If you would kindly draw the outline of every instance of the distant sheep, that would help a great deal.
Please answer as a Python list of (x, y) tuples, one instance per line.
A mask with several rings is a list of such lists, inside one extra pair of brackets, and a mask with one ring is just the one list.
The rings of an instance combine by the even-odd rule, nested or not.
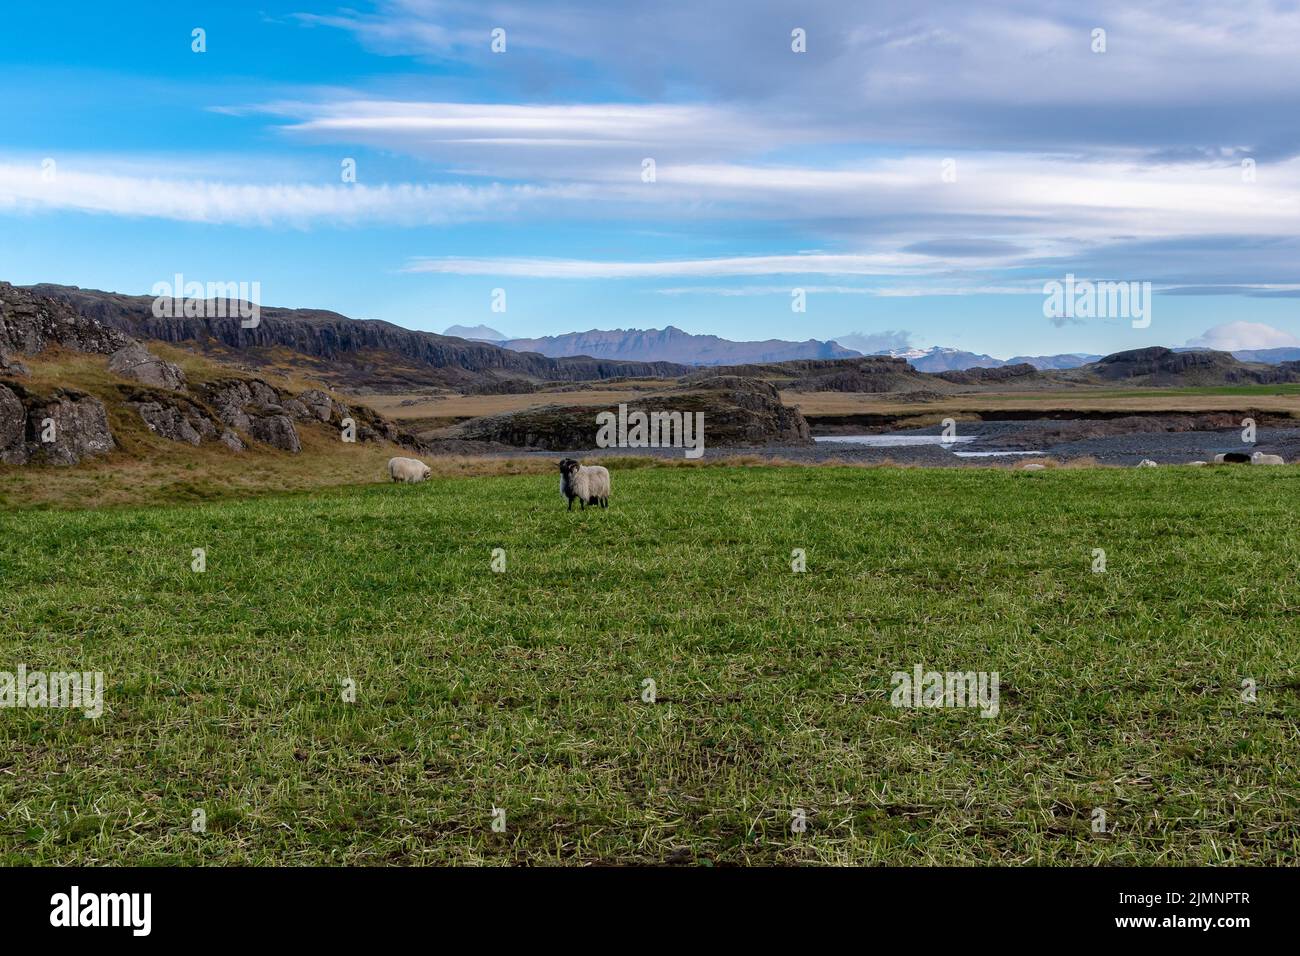
[(1259, 452), (1255, 452), (1250, 459), (1253, 465), (1285, 465), (1284, 458), (1278, 455), (1266, 454)]
[(607, 508), (611, 487), (610, 475), (607, 469), (601, 466), (583, 466), (577, 460), (565, 458), (558, 463), (561, 475), (560, 487), (561, 493), (568, 501), (568, 510), (571, 511), (573, 500), (578, 500), (583, 511), (588, 504)]
[(430, 467), (418, 460), (404, 457), (394, 457), (388, 461), (388, 472), (392, 481), (397, 482), (421, 482), (429, 478), (431, 471)]
[(1191, 466), (1207, 466), (1208, 463), (1206, 461), (1199, 460), (1187, 463)]
[(1150, 459), (1144, 459), (1135, 466), (1141, 468), (1151, 468), (1158, 467), (1158, 463)]
[(1229, 453), (1223, 453), (1215, 455), (1214, 462), (1217, 464), (1232, 463), (1250, 463), (1251, 457), (1245, 453), (1241, 452), (1233, 452)]
[(1029, 463), (1022, 466), (1020, 470), (1029, 471), (1035, 471), (1044, 470), (1046, 466), (1039, 463)]

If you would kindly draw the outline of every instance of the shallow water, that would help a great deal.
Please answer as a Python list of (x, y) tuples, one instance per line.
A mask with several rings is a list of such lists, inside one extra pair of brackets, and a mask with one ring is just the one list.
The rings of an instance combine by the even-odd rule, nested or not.
[(954, 436), (947, 438), (940, 435), (860, 435), (815, 437), (815, 441), (821, 443), (845, 443), (860, 444), (872, 447), (888, 447), (961, 444), (975, 441), (977, 436)]
[[(880, 448), (923, 446), (936, 445), (949, 450), (954, 446), (976, 441), (981, 436), (951, 436), (916, 434), (875, 434), (873, 435), (844, 435), (815, 437), (815, 442), (829, 444), (840, 443), (861, 445)], [(1037, 450), (1025, 451), (978, 450), (980, 451), (952, 451), (955, 456), (963, 458), (977, 458), (1011, 456), (1038, 455), (1043, 453)]]

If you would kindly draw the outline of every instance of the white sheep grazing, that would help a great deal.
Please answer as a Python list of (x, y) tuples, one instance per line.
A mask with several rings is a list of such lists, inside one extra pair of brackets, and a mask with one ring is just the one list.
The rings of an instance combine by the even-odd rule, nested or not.
[(1151, 468), (1158, 467), (1158, 463), (1149, 459), (1144, 459), (1135, 467), (1142, 468)]
[(1194, 461), (1187, 463), (1191, 466), (1207, 466), (1208, 462), (1199, 460), (1198, 461)]
[(1039, 463), (1027, 463), (1022, 466), (1020, 470), (1027, 471), (1035, 471), (1044, 470), (1046, 466)]
[(573, 500), (577, 499), (584, 511), (587, 504), (598, 505), (607, 509), (611, 486), (609, 471), (601, 466), (583, 466), (577, 460), (565, 458), (558, 463), (561, 474), (560, 488), (562, 496), (568, 500), (568, 510), (571, 511)]
[(1285, 465), (1284, 458), (1278, 455), (1266, 454), (1259, 452), (1254, 452), (1250, 461), (1254, 465)]
[(395, 457), (388, 460), (388, 470), (391, 480), (395, 482), (421, 482), (427, 479), (431, 473), (431, 468), (419, 460), (402, 457)]

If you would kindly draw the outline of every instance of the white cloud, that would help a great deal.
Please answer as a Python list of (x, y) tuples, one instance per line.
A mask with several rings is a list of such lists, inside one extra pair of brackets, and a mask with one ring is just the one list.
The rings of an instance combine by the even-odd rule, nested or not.
[(657, 103), (610, 103), (526, 104), (348, 99), (315, 103), (288, 101), (238, 111), (255, 111), (295, 119), (282, 128), (292, 133), (315, 134), (383, 144), (395, 141), (424, 154), (449, 145), (497, 145), (514, 148), (524, 146), (552, 148), (557, 146), (667, 148), (736, 145), (738, 135), (750, 143), (763, 127), (734, 111), (701, 105)]
[(1286, 347), (1300, 347), (1300, 339), (1290, 333), (1265, 324), (1242, 321), (1235, 321), (1214, 326), (1198, 337), (1188, 340), (1187, 346), (1227, 351), (1262, 349)]
[[(752, 106), (654, 103), (518, 104), (388, 100), (345, 96), (330, 102), (277, 102), (252, 109), (286, 118), (285, 133), (348, 147), (358, 144), (407, 154), (440, 164), (462, 179), (584, 184), (598, 190), (599, 205), (557, 211), (575, 216), (616, 218), (643, 213), (675, 219), (710, 217), (827, 224), (873, 236), (882, 247), (933, 239), (936, 234), (1023, 245), (1035, 257), (1069, 256), (1087, 242), (1111, 242), (1115, 237), (1142, 238), (1238, 235), (1294, 236), (1300, 209), (1300, 158), (1259, 163), (1257, 180), (1246, 183), (1234, 154), (1155, 163), (1142, 150), (1097, 146), (1083, 154), (957, 150), (954, 157), (922, 149), (833, 163), (815, 161), (822, 146), (862, 146), (870, 142), (857, 125), (755, 110)], [(760, 156), (782, 145), (797, 145), (808, 159), (801, 162), (762, 162)], [(642, 182), (642, 160), (656, 160), (655, 182)], [(943, 181), (943, 162), (955, 158), (956, 182)]]
[(168, 177), (164, 167), (150, 175), (131, 162), (129, 171), (89, 171), (84, 163), (60, 161), (50, 182), (42, 179), (39, 163), (0, 162), (0, 211), (73, 211), (196, 222), (267, 226), (352, 225), (370, 223), (416, 225), (508, 216), (527, 204), (588, 201), (593, 191), (579, 184), (546, 185), (380, 184), (269, 183)]

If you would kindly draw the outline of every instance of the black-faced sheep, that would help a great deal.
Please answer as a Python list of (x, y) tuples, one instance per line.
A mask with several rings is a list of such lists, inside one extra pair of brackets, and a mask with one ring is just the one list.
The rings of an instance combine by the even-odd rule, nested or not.
[(561, 475), (560, 485), (561, 495), (568, 500), (568, 511), (572, 509), (572, 504), (575, 499), (580, 502), (580, 506), (584, 511), (587, 504), (596, 505), (607, 508), (611, 485), (609, 471), (601, 466), (583, 466), (577, 460), (565, 458), (558, 463)]

